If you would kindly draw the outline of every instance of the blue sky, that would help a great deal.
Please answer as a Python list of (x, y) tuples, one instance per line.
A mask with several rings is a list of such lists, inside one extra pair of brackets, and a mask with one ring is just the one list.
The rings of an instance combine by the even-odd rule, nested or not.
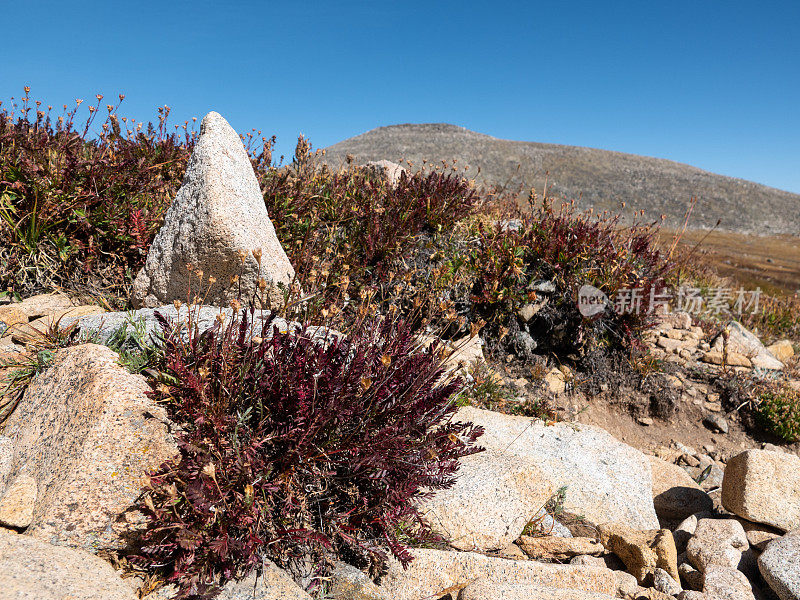
[(666, 158), (800, 193), (800, 2), (693, 0), (530, 2), (218, 2), (26, 2), (3, 2), (3, 40), (0, 52), (0, 99), (19, 96), (25, 84), (31, 85), (33, 96), (56, 106), (103, 93), (109, 98), (127, 94), (120, 114), (142, 119), (155, 118), (157, 105), (170, 105), (173, 123), (217, 109), (241, 132), (256, 128), (278, 136), (278, 153), (291, 154), (298, 133), (304, 133), (319, 148), (382, 125), (409, 122), (448, 122), (502, 138), (588, 146)]

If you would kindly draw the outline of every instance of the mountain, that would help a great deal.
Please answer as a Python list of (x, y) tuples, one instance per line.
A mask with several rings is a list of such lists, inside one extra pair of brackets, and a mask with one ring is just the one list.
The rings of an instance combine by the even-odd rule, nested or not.
[(547, 172), (548, 190), (557, 195), (576, 200), (578, 207), (621, 212), (628, 217), (642, 209), (646, 220), (658, 220), (663, 213), (668, 227), (681, 227), (691, 196), (699, 198), (690, 221), (690, 227), (696, 229), (713, 227), (720, 218), (722, 230), (763, 235), (770, 234), (798, 234), (800, 230), (800, 195), (744, 180), (720, 175), (668, 160), (583, 147), (504, 140), (448, 124), (403, 124), (377, 128), (328, 147), (324, 161), (335, 166), (342, 164), (349, 153), (359, 164), (372, 160), (387, 159), (396, 162), (409, 159), (417, 169), (424, 159), (433, 163), (456, 158), (458, 167), (469, 165), (468, 176), (475, 178), (478, 184), (504, 186), (510, 190), (537, 188), (541, 193)]

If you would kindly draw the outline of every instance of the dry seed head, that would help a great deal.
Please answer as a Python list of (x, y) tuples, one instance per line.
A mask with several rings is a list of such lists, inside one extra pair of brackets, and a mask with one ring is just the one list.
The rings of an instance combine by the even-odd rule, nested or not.
[(211, 285), (215, 284), (217, 280), (216, 277), (212, 276), (209, 276), (208, 280), (208, 284)]
[(173, 303), (174, 308), (175, 306), (176, 311), (179, 311), (182, 304), (180, 300), (174, 300)]
[(230, 300), (229, 305), (232, 309), (233, 310), (237, 312), (241, 309), (241, 304), (239, 300), (234, 298), (234, 299)]
[(261, 264), (262, 254), (262, 248), (258, 248), (252, 251), (252, 253), (256, 260), (259, 265)]
[(258, 289), (263, 293), (267, 287), (267, 283), (265, 279), (261, 278), (258, 281)]

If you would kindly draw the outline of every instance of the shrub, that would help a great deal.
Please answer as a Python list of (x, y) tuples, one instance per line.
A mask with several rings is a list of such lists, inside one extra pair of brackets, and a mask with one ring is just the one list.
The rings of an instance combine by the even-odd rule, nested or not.
[[(480, 245), (471, 255), (471, 266), (477, 273), (472, 299), (476, 312), (492, 324), (499, 337), (518, 326), (514, 318), (522, 305), (544, 301), (543, 306), (526, 327), (543, 349), (566, 353), (582, 349), (590, 342), (599, 342), (612, 347), (627, 347), (638, 342), (640, 334), (650, 323), (650, 294), (665, 291), (672, 266), (655, 246), (656, 226), (650, 225), (621, 228), (618, 217), (575, 212), (573, 204), (564, 202), (557, 210), (549, 198), (535, 206), (535, 197), (531, 197), (530, 212), (517, 212), (518, 226), (513, 228), (499, 224), (479, 227)], [(603, 291), (613, 304), (619, 292), (636, 289), (641, 300), (639, 310), (615, 311), (609, 306), (601, 319), (592, 320), (582, 317), (577, 306), (577, 291), (585, 283)]]
[(266, 166), (262, 161), (257, 171), (271, 219), (305, 290), (322, 291), (323, 305), (341, 300), (342, 284), (353, 296), (366, 288), (373, 290), (411, 276), (416, 267), (416, 258), (421, 248), (442, 232), (446, 233), (474, 209), (478, 202), (478, 195), (468, 182), (456, 174), (433, 171), (402, 175), (396, 186), (392, 186), (382, 177), (369, 170), (351, 166), (334, 172), (325, 167), (317, 168), (308, 143), (300, 137), (293, 164), (281, 169)]
[[(65, 104), (61, 115), (55, 117), (51, 105), (45, 109), (40, 101), (31, 102), (27, 86), (20, 105), (14, 103), (0, 110), (0, 238), (3, 248), (0, 254), (0, 287), (26, 294), (58, 285), (104, 291), (108, 295), (125, 296), (125, 288), (144, 261), (148, 247), (160, 223), (161, 216), (180, 185), (193, 143), (193, 134), (185, 122), (182, 136), (167, 130), (168, 107), (159, 109), (158, 123), (142, 125), (117, 114), (124, 95), (119, 95), (119, 102), (101, 107), (102, 95), (96, 95), (97, 104), (89, 106), (87, 119), (79, 125), (75, 120), (81, 100), (70, 111)], [(100, 127), (96, 138), (92, 138), (94, 127)], [(98, 124), (100, 112), (105, 114), (104, 120)]]
[(412, 558), (394, 532), (410, 528), (421, 539), (430, 534), (419, 522), (414, 502), (453, 484), (458, 458), (478, 450), (473, 443), (482, 431), (471, 425), (449, 421), (456, 408), (452, 398), (461, 386), (461, 381), (439, 382), (443, 372), (438, 348), (416, 352), (413, 337), (401, 321), (360, 323), (349, 336), (320, 337), (320, 330), (304, 327), (281, 332), (270, 316), (258, 337), (250, 336), (247, 312), (240, 320), (198, 336), (190, 322), (188, 335), (161, 319), (165, 335), (162, 375), (154, 393), (182, 427), (179, 437), (180, 461), (165, 464), (150, 477), (150, 490), (141, 505), (151, 520), (134, 561), (151, 569), (163, 568), (169, 580), (179, 585), (181, 597), (212, 597), (223, 581), (244, 575), (267, 557), (286, 567), (297, 557), (309, 556), (320, 566), (325, 556), (338, 555), (363, 566), (379, 563), (386, 557), (385, 547), (405, 564)]
[(786, 385), (780, 386), (773, 383), (769, 388), (760, 392), (755, 407), (757, 417), (762, 426), (782, 439), (789, 442), (794, 442), (800, 440), (800, 392)]

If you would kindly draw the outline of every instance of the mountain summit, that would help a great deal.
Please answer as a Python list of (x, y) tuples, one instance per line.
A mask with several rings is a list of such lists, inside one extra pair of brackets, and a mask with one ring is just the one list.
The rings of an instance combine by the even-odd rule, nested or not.
[(692, 166), (668, 160), (584, 147), (504, 140), (446, 123), (428, 124), (404, 124), (380, 127), (326, 148), (326, 162), (337, 167), (351, 153), (357, 163), (383, 159), (394, 161), (410, 160), (417, 169), (425, 158), (432, 163), (457, 159), (459, 166), (469, 165), (468, 176), (474, 177), (479, 184), (504, 186), (510, 190), (535, 188), (541, 192), (547, 173), (548, 190), (553, 194), (575, 200), (582, 209), (592, 207), (597, 211), (609, 210), (629, 216), (642, 209), (646, 220), (657, 220), (664, 214), (668, 228), (681, 226), (691, 196), (699, 197), (690, 222), (691, 228), (710, 228), (721, 220), (720, 229), (757, 234), (796, 234), (800, 229), (800, 195), (744, 180), (711, 173)]

